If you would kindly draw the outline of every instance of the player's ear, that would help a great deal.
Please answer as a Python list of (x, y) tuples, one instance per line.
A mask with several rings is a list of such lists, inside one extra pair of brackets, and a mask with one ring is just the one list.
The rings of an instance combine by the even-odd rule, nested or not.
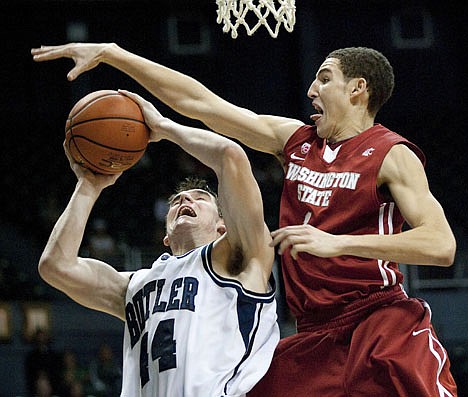
[(167, 235), (163, 238), (163, 242), (164, 246), (170, 247), (168, 246), (170, 246), (169, 242), (169, 238)]
[(366, 91), (368, 87), (367, 82), (364, 78), (360, 77), (362, 78), (355, 78), (350, 81), (350, 94), (351, 96), (355, 96), (360, 94)]
[(217, 232), (218, 232), (220, 236), (225, 234), (226, 232), (226, 227), (224, 223), (225, 222), (219, 222), (217, 228)]

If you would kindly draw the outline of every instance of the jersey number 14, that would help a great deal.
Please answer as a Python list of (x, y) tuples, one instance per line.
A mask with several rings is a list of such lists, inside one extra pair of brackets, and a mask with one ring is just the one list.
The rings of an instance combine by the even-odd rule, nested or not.
[(149, 371), (148, 367), (150, 354), (153, 361), (159, 358), (159, 372), (162, 372), (172, 368), (176, 368), (177, 364), (176, 359), (176, 342), (174, 339), (174, 319), (167, 319), (169, 320), (164, 320), (159, 323), (151, 343), (151, 349), (148, 351), (148, 331), (141, 337), (140, 354), (140, 368), (141, 388), (149, 381)]

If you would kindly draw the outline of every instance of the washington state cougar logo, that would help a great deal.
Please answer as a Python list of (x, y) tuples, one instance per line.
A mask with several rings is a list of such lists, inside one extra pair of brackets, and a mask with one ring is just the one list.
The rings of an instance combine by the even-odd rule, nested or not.
[(372, 155), (372, 154), (375, 149), (376, 148), (369, 148), (365, 150), (362, 154), (362, 156), (364, 156), (368, 157)]

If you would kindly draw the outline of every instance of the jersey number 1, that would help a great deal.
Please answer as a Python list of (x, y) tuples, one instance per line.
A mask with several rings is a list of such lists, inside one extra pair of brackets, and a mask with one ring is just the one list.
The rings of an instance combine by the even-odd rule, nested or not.
[(168, 319), (160, 322), (155, 332), (151, 345), (151, 350), (148, 352), (148, 331), (142, 336), (140, 350), (140, 366), (141, 388), (149, 381), (149, 371), (148, 367), (149, 363), (149, 353), (151, 353), (151, 357), (153, 361), (159, 358), (159, 372), (162, 372), (177, 366), (176, 359), (176, 342), (174, 339), (174, 319)]

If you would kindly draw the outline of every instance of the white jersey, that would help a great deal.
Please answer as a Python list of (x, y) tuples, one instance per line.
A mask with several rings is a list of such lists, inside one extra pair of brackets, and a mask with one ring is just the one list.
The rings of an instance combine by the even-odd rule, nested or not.
[(142, 269), (133, 274), (126, 295), (126, 319), (124, 341), (122, 397), (208, 397), (243, 396), (261, 379), (268, 369), (276, 346), (279, 340), (279, 330), (277, 322), (274, 279), (270, 283), (271, 289), (269, 293), (262, 294), (245, 290), (238, 281), (221, 277), (214, 272), (211, 263), (212, 243), (193, 250), (181, 256), (162, 254), (150, 269)]

